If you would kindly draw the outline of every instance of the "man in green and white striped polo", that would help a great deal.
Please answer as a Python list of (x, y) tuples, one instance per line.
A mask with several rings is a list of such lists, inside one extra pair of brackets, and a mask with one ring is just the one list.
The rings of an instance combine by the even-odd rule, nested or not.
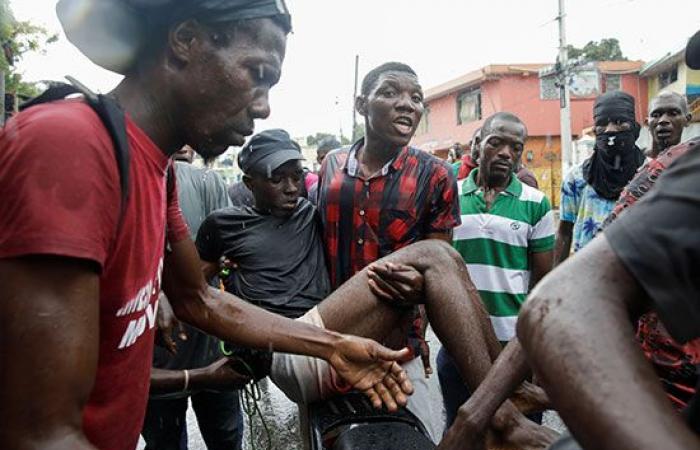
[[(519, 181), (514, 173), (522, 154), (527, 134), (526, 127), (518, 117), (510, 113), (500, 112), (487, 118), (482, 127), (479, 148), (479, 168), (472, 171), (459, 187), (459, 198), (462, 224), (454, 229), (453, 244), (465, 260), (470, 275), (490, 316), (497, 337), (504, 344), (515, 336), (515, 326), (518, 314), (530, 288), (552, 268), (555, 231), (550, 203), (542, 192)], [(447, 426), (451, 425), (459, 407), (470, 395), (445, 349), (441, 349), (437, 359), (438, 372), (447, 415)]]

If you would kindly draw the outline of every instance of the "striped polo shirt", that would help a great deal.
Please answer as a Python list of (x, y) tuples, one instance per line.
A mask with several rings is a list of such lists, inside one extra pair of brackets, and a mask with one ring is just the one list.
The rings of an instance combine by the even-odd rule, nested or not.
[(459, 198), (462, 224), (454, 229), (453, 246), (462, 255), (472, 279), (490, 316), (498, 339), (503, 342), (514, 338), (518, 313), (528, 293), (530, 277), (529, 253), (551, 251), (554, 247), (554, 222), (550, 204), (543, 192), (522, 183), (513, 175), (507, 188), (496, 196), (491, 208), (487, 212), (483, 191), (476, 183), (477, 168), (459, 185)]

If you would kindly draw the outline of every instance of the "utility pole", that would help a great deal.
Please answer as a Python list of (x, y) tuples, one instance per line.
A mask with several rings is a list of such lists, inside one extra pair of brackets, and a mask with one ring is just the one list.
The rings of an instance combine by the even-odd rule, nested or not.
[(559, 10), (558, 20), (559, 22), (559, 42), (558, 81), (560, 92), (560, 144), (561, 142), (562, 179), (570, 169), (572, 162), (571, 120), (570, 99), (570, 94), (568, 85), (569, 77), (569, 69), (565, 30), (565, 0), (558, 0)]
[(358, 81), (359, 59), (359, 54), (356, 54), (355, 61), (354, 84), (353, 98), (351, 103), (352, 107), (352, 130), (351, 135), (352, 137), (351, 140), (353, 144), (357, 138), (356, 135), (356, 117), (355, 100), (357, 96)]

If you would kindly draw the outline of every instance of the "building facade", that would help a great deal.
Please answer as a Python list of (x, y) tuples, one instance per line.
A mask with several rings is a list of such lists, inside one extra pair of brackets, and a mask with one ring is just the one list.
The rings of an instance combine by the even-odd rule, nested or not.
[[(687, 98), (692, 116), (692, 121), (684, 131), (682, 139), (685, 140), (700, 135), (700, 71), (691, 69), (686, 66), (684, 56), (685, 48), (676, 52), (667, 54), (660, 58), (645, 65), (639, 74), (647, 81), (648, 89), (647, 96), (649, 101), (661, 92), (667, 91), (679, 93)], [(640, 142), (642, 147), (649, 145), (651, 138), (646, 128), (641, 137)]]
[[(454, 143), (464, 145), (469, 143), (475, 131), (482, 125), (485, 118), (496, 112), (509, 111), (519, 116), (527, 126), (529, 135), (522, 160), (536, 175), (542, 189), (557, 205), (561, 180), (560, 108), (559, 91), (550, 64), (510, 64), (487, 66), (425, 91), (426, 111), (411, 144), (443, 158)], [(571, 95), (571, 128), (574, 138), (581, 136), (583, 130), (593, 125), (592, 107), (595, 97), (604, 92), (618, 89), (629, 93), (636, 98), (638, 120), (642, 123), (647, 113), (647, 80), (640, 77), (639, 72), (643, 65), (642, 61), (610, 61), (589, 63), (578, 67), (569, 84)]]

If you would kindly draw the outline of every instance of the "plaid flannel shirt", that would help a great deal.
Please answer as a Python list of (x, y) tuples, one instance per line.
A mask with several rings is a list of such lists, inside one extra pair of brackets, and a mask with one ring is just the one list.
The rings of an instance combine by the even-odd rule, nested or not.
[[(410, 244), (426, 238), (427, 234), (448, 232), (460, 223), (460, 217), (456, 181), (451, 168), (444, 162), (421, 150), (406, 146), (376, 174), (366, 179), (360, 176), (356, 153), (365, 142), (361, 139), (351, 147), (338, 149), (327, 155), (320, 173), (318, 196), (318, 205), (323, 224), (323, 232), (332, 286), (335, 289), (357, 272), (376, 260)], [(418, 319), (414, 324), (409, 343), (415, 354), (424, 354), (420, 340), (416, 341), (416, 330), (421, 328), (422, 322)]]

